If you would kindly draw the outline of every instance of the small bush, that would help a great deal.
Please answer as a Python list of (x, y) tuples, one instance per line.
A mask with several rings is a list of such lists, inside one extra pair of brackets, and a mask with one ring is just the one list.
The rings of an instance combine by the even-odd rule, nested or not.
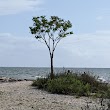
[(46, 88), (46, 84), (48, 80), (47, 78), (38, 78), (37, 80), (33, 81), (32, 86), (37, 86), (38, 89), (45, 89)]
[(73, 94), (78, 95), (87, 95), (89, 87), (89, 84), (85, 85), (82, 85), (84, 84), (80, 81), (74, 78), (70, 77), (61, 77), (60, 79), (60, 77), (52, 80), (48, 80), (47, 85), (47, 91), (54, 93), (62, 94), (66, 94), (73, 95)]
[(64, 72), (66, 73), (55, 74), (54, 79), (50, 79), (50, 76), (49, 76), (46, 78), (41, 78), (34, 81), (33, 82), (32, 86), (37, 86), (38, 89), (43, 89), (47, 91), (52, 93), (63, 94), (74, 95), (83, 96), (87, 96), (91, 94), (91, 93), (95, 93), (96, 96), (99, 97), (103, 94), (104, 97), (109, 97), (110, 99), (110, 91), (108, 86), (107, 85), (107, 84), (99, 82), (96, 77), (90, 75), (84, 72), (84, 74), (68, 73)]
[(97, 77), (93, 76), (88, 73), (88, 74), (84, 72), (84, 74), (82, 74), (79, 76), (76, 77), (83, 82), (85, 84), (87, 84), (88, 83), (91, 87), (90, 86), (91, 90), (90, 92), (95, 93), (99, 91), (104, 91), (102, 90), (107, 91), (108, 91), (108, 85), (109, 84), (98, 81)]

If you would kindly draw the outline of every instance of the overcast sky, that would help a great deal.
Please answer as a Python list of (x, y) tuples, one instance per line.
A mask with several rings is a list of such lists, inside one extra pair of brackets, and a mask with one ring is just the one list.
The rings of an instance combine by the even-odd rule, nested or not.
[(50, 66), (50, 62), (48, 50), (46, 46), (38, 42), (30, 32), (29, 27), (33, 25), (32, 19), (34, 16), (38, 16), (45, 15), (49, 18), (52, 14), (53, 15), (57, 16), (66, 20), (70, 20), (71, 21), (73, 26), (72, 30), (74, 33), (73, 35), (69, 36), (61, 41), (57, 47), (54, 58), (54, 66), (57, 67), (91, 67), (98, 67), (103, 68), (110, 67), (110, 0), (0, 0), (0, 66), (5, 67), (40, 67), (48, 67)]

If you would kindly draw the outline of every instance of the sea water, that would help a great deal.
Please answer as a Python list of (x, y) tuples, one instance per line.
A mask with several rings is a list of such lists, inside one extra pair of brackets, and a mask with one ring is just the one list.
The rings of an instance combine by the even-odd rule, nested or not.
[[(50, 68), (44, 67), (39, 67), (41, 68), (37, 67), (0, 67), (0, 77), (3, 77), (1, 76), (6, 77), (12, 78), (23, 79), (34, 79), (38, 77), (46, 77), (50, 72)], [(69, 70), (73, 72), (80, 73), (86, 72), (92, 74), (92, 75), (97, 77), (99, 76), (100, 78), (110, 82), (110, 68), (54, 68), (54, 72), (57, 73), (64, 72)]]

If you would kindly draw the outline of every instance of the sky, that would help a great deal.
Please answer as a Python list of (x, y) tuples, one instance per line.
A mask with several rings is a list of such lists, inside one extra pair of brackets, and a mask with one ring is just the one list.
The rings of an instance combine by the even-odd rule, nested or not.
[(33, 25), (33, 23), (32, 18), (36, 16), (46, 15), (49, 19), (50, 16), (57, 16), (65, 20), (70, 20), (73, 26), (71, 30), (75, 33), (74, 34), (63, 39), (61, 41), (58, 45), (55, 52), (54, 59), (54, 66), (57, 67), (69, 67), (96, 68), (110, 68), (110, 12), (110, 0), (68, 0), (70, 1), (64, 0), (9, 0), (0, 0), (0, 67), (48, 67), (50, 66), (50, 62), (49, 53), (47, 47), (43, 44), (37, 41), (34, 37), (35, 36), (30, 33), (29, 27)]

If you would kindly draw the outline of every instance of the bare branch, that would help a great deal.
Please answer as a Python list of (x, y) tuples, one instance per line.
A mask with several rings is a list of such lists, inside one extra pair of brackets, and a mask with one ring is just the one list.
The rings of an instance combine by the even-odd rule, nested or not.
[(53, 52), (54, 52), (58, 44), (62, 38), (60, 37), (56, 43), (54, 47)]
[(50, 47), (45, 38), (45, 34), (42, 38), (44, 41), (49, 50), (50, 55), (51, 55), (51, 51)]

